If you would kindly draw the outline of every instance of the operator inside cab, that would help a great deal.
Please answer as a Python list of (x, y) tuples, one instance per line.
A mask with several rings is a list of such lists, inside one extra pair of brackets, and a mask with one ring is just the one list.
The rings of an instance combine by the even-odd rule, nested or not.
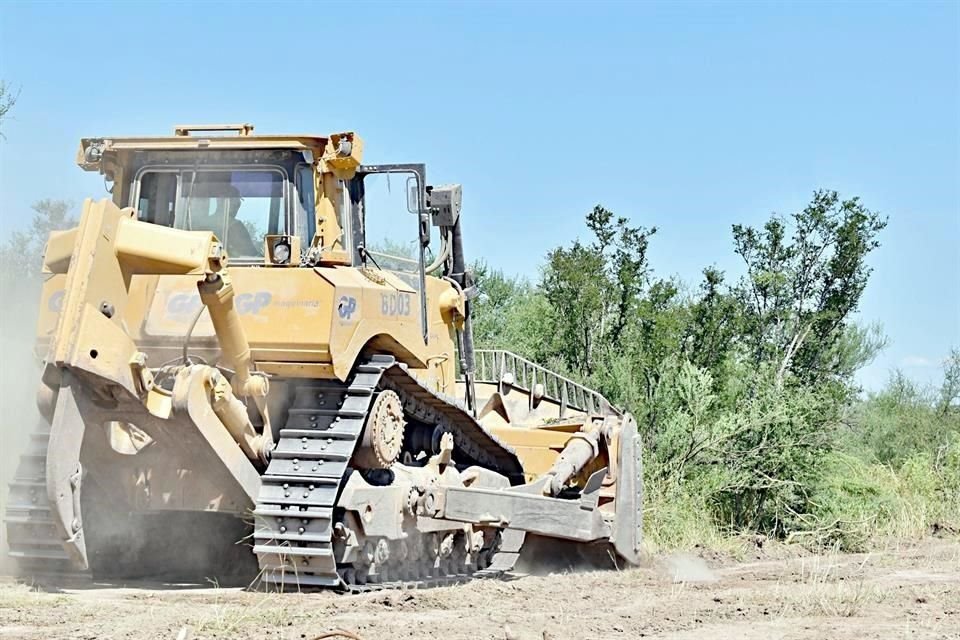
[(222, 240), (229, 256), (241, 256), (245, 257), (262, 255), (263, 247), (259, 247), (255, 244), (247, 227), (237, 216), (243, 201), (238, 189), (232, 186), (228, 186), (226, 196), (217, 199), (217, 206), (214, 216), (215, 229), (210, 229), (218, 236), (222, 234)]

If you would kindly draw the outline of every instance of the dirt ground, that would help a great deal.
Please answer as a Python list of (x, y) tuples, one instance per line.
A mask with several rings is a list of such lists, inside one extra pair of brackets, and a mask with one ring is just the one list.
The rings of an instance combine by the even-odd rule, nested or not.
[(796, 551), (754, 549), (738, 560), (709, 554), (661, 556), (639, 569), (516, 577), (508, 580), (478, 580), (465, 585), (427, 590), (389, 591), (359, 595), (313, 594), (269, 594), (233, 588), (146, 584), (122, 585), (80, 584), (64, 587), (8, 581), (0, 583), (0, 638), (51, 639), (93, 639), (160, 638), (174, 640), (225, 638), (313, 639), (319, 637), (351, 638), (347, 635), (322, 636), (340, 628), (363, 640), (417, 638), (522, 640), (628, 638), (718, 639), (817, 638), (960, 638), (960, 540), (934, 540), (863, 555), (797, 555)]

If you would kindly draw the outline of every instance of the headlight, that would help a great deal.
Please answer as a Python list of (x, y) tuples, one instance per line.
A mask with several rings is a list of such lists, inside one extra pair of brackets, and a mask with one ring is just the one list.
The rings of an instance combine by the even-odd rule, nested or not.
[(263, 245), (265, 254), (264, 259), (265, 266), (299, 266), (302, 258), (300, 248), (300, 238), (294, 235), (280, 234), (273, 235), (269, 234), (263, 238)]
[(273, 262), (276, 264), (287, 264), (290, 262), (291, 254), (291, 248), (289, 242), (285, 240), (280, 240), (273, 245)]

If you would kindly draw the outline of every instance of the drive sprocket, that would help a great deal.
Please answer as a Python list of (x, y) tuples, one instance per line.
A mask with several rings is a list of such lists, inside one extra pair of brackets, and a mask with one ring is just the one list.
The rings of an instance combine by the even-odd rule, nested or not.
[(391, 390), (382, 390), (378, 394), (373, 403), (365, 425), (361, 443), (354, 456), (353, 463), (360, 468), (373, 469), (387, 469), (398, 460), (402, 448), (405, 426), (403, 405), (398, 394)]

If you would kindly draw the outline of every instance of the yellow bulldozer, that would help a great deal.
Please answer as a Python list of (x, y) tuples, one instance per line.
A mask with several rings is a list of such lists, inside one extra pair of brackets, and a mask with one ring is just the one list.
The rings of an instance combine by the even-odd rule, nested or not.
[[(623, 564), (637, 564), (641, 546), (642, 488), (640, 445), (634, 420), (591, 390), (510, 352), (474, 349), (470, 306), (478, 292), (463, 253), (460, 185), (428, 185), (424, 164), (363, 165), (363, 141), (352, 131), (327, 135), (257, 135), (250, 124), (177, 126), (172, 136), (83, 138), (76, 160), (82, 169), (102, 174), (112, 198), (85, 202), (76, 228), (51, 234), (46, 246), (37, 351), (44, 364), (37, 400), (43, 420), (20, 459), (5, 512), (9, 548), (24, 573), (142, 574), (180, 559), (196, 569), (205, 562), (281, 588), (323, 587), (358, 590), (402, 584), (433, 585), (512, 570), (523, 545), (532, 539), (584, 549)], [(409, 236), (392, 238), (414, 248), (405, 255), (390, 255), (369, 235), (367, 181), (385, 175), (404, 182)]]

